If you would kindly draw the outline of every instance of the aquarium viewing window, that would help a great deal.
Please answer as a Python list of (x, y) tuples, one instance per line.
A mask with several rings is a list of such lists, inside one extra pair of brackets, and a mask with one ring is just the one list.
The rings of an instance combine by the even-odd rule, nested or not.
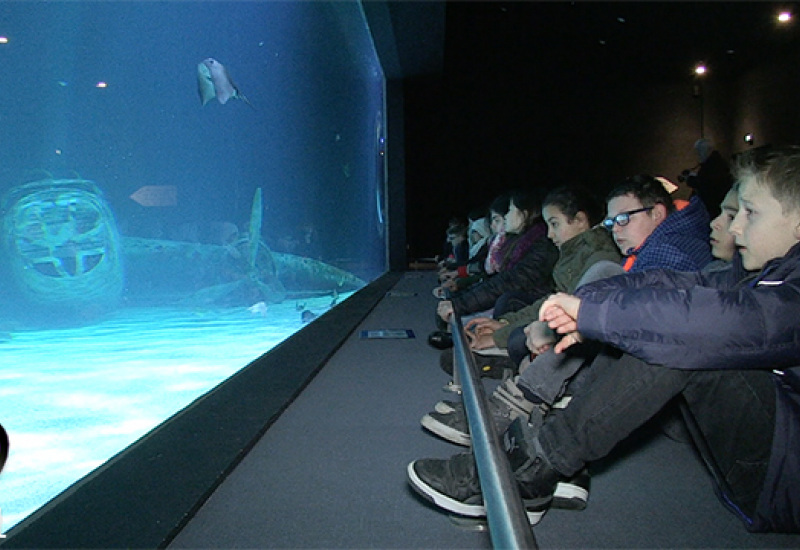
[(3, 235), (0, 252), (0, 421), (10, 437), (10, 453), (0, 477), (1, 533), (273, 347), (386, 272), (386, 140), (384, 76), (359, 2), (89, 2), (0, 2), (0, 61), (7, 76), (0, 102), (0, 210)]

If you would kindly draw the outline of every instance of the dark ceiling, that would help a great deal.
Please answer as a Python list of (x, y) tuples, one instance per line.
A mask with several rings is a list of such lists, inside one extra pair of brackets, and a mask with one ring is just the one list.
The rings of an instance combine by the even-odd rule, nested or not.
[[(755, 63), (767, 56), (800, 48), (800, 36), (794, 23), (782, 26), (774, 19), (780, 10), (794, 11), (800, 17), (797, 3), (756, 2), (503, 2), (390, 0), (386, 3), (391, 16), (401, 69), (388, 78), (407, 77), (444, 71), (482, 73), (486, 70), (504, 72), (509, 66), (548, 67), (564, 76), (580, 68), (581, 73), (625, 72), (660, 78), (673, 78), (678, 73), (688, 74), (696, 62), (703, 61), (714, 71), (725, 74)], [(365, 0), (366, 12), (374, 12), (378, 3)]]
[(781, 27), (776, 23), (776, 13), (787, 4), (761, 2), (447, 2), (445, 70), (458, 73), (470, 72), (506, 78), (519, 76), (507, 72), (541, 69), (550, 77), (576, 80), (634, 74), (644, 78), (672, 80), (682, 74), (689, 76), (695, 63), (703, 61), (719, 76), (734, 73), (773, 54), (784, 53), (800, 44), (795, 23)]

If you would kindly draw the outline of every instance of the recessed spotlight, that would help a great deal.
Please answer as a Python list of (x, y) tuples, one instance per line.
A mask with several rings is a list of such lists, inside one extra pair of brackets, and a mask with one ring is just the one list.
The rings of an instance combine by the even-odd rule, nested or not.
[(702, 63), (700, 63), (696, 65), (694, 69), (694, 73), (699, 76), (705, 75), (707, 71), (707, 67)]
[(778, 22), (782, 23), (786, 23), (792, 20), (792, 16), (791, 12), (787, 11), (783, 11), (778, 14), (777, 18)]

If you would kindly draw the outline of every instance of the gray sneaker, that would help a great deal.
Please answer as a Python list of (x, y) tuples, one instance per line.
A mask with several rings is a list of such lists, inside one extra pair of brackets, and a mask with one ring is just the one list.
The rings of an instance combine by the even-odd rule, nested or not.
[[(471, 446), (471, 438), (468, 431), (468, 425), (463, 403), (451, 401), (439, 401), (435, 407), (435, 411), (427, 414), (421, 419), (422, 426), (437, 435), (453, 443), (464, 446)], [(498, 386), (487, 401), (490, 414), (498, 434), (502, 434), (514, 419), (518, 417), (530, 418), (536, 406), (526, 399), (513, 380), (510, 379)]]
[(453, 403), (455, 406), (453, 411), (449, 413), (441, 413), (434, 411), (422, 416), (421, 423), (423, 427), (442, 438), (458, 445), (467, 446), (471, 446), (471, 437), (468, 431), (468, 426), (464, 410), (463, 405), (459, 403)]

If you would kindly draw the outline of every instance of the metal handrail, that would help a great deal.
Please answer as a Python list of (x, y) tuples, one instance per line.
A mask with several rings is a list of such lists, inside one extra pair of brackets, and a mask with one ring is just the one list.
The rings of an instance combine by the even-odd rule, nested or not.
[(474, 456), (476, 461), (491, 540), (494, 548), (538, 549), (517, 485), (504, 451), (501, 447), (497, 432), (489, 414), (484, 388), (480, 381), (474, 359), (469, 347), (460, 316), (454, 313), (449, 319), (454, 348), (454, 378), (461, 384), (462, 398), (469, 425)]

